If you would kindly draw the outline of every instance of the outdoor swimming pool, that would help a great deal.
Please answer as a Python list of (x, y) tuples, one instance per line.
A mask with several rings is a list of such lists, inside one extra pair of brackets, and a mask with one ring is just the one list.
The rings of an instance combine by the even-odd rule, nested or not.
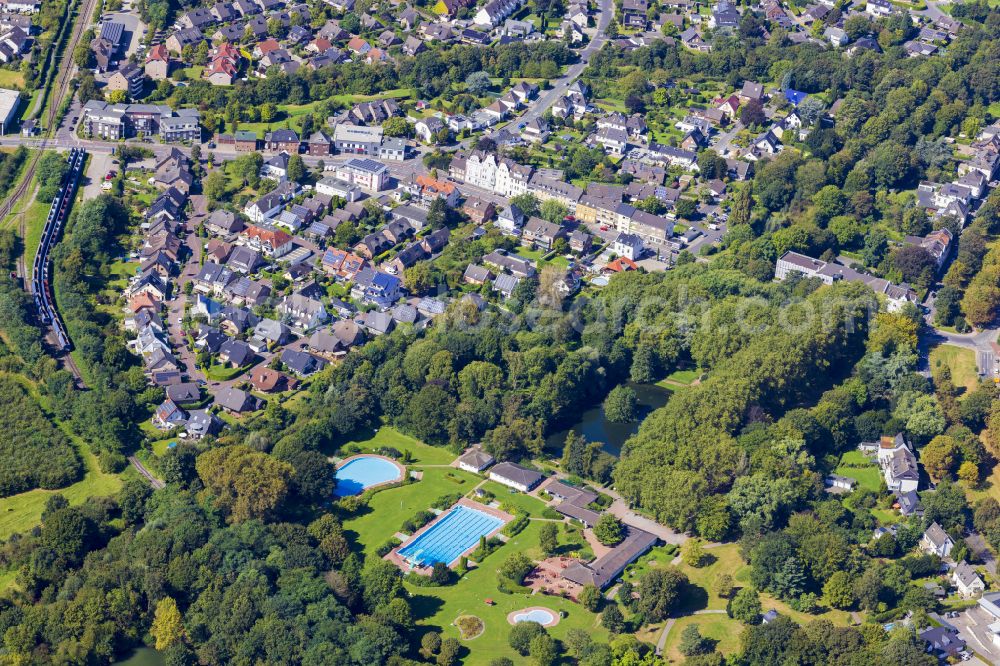
[(400, 466), (388, 459), (382, 457), (362, 455), (349, 460), (336, 470), (337, 483), (335, 491), (336, 496), (341, 497), (359, 494), (370, 487), (398, 480), (402, 477), (402, 471)]
[(527, 622), (535, 622), (545, 626), (555, 622), (555, 616), (553, 612), (546, 609), (538, 608), (532, 609), (517, 613), (512, 618), (514, 623)]
[(464, 505), (457, 505), (439, 518), (432, 526), (407, 545), (399, 550), (398, 554), (412, 566), (431, 566), (437, 562), (449, 564), (460, 557), (464, 552), (476, 546), (481, 536), (487, 535), (501, 526), (505, 522), (500, 518)]

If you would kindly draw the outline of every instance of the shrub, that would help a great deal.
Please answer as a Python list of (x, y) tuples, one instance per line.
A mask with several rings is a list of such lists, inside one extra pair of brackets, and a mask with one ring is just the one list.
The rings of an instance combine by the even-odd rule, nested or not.
[(513, 537), (525, 529), (529, 522), (529, 518), (524, 515), (518, 515), (501, 530), (503, 534), (509, 537)]
[(376, 549), (376, 553), (379, 557), (383, 557), (402, 543), (397, 537), (392, 537)]

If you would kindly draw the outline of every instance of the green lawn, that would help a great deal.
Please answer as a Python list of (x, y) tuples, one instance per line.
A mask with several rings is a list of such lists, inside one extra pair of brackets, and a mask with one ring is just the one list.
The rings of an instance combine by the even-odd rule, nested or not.
[(878, 466), (859, 451), (847, 451), (842, 455), (839, 465), (835, 470), (836, 474), (855, 479), (859, 487), (878, 492), (881, 486), (882, 476)]
[[(498, 657), (505, 656), (520, 664), (527, 663), (526, 659), (515, 653), (509, 646), (507, 640), (510, 628), (505, 616), (512, 611), (532, 606), (539, 606), (567, 614), (558, 625), (548, 630), (550, 634), (558, 639), (564, 638), (570, 629), (582, 629), (601, 642), (608, 641), (607, 631), (600, 627), (598, 617), (574, 602), (557, 597), (539, 595), (529, 596), (504, 594), (497, 590), (496, 568), (512, 553), (531, 549), (537, 545), (541, 522), (532, 521), (527, 528), (487, 558), (481, 567), (471, 571), (456, 584), (438, 588), (419, 588), (407, 585), (418, 627), (440, 632), (446, 637), (459, 637), (458, 629), (452, 624), (459, 615), (469, 614), (477, 616), (485, 622), (483, 635), (462, 644), (471, 652), (463, 659), (464, 666), (483, 666)], [(493, 599), (494, 606), (486, 606), (485, 599)]]
[(495, 495), (497, 501), (503, 504), (510, 504), (520, 509), (526, 514), (533, 517), (540, 517), (545, 505), (542, 501), (534, 497), (509, 488), (501, 484), (492, 481), (488, 481), (481, 487), (485, 490)]
[(227, 381), (239, 376), (248, 370), (251, 366), (247, 365), (234, 368), (227, 365), (212, 364), (204, 370), (206, 377), (211, 380), (218, 381)]
[(344, 455), (354, 455), (347, 452), (356, 446), (361, 452), (371, 452), (378, 448), (385, 446), (395, 448), (401, 452), (410, 451), (412, 458), (409, 466), (432, 465), (448, 465), (458, 456), (447, 448), (431, 446), (402, 433), (390, 426), (384, 426), (363, 440), (356, 440), (345, 443), (341, 448)]
[(23, 74), (19, 71), (7, 69), (0, 69), (0, 87), (7, 88), (21, 88), (24, 86), (25, 82)]
[(431, 504), (441, 496), (458, 493), (465, 494), (472, 490), (478, 479), (475, 475), (458, 470), (442, 468), (432, 468), (424, 471), (422, 480), (401, 487), (393, 488), (377, 493), (360, 514), (344, 521), (345, 530), (353, 532), (355, 538), (363, 547), (365, 554), (373, 555), (377, 548), (399, 531), (402, 523), (420, 511), (429, 509)]
[(715, 640), (715, 650), (727, 656), (738, 651), (740, 646), (740, 636), (743, 630), (743, 625), (738, 621), (730, 618), (724, 614), (706, 614), (698, 616), (689, 616), (678, 619), (672, 627), (664, 645), (664, 655), (673, 663), (680, 663), (684, 661), (684, 656), (680, 653), (679, 648), (682, 633), (687, 626), (694, 624), (698, 625), (701, 635), (706, 638)]
[(945, 367), (949, 368), (953, 384), (957, 387), (965, 388), (966, 392), (971, 392), (978, 386), (980, 382), (977, 372), (976, 356), (973, 350), (947, 344), (941, 344), (930, 351), (929, 364), (932, 373), (936, 379)]

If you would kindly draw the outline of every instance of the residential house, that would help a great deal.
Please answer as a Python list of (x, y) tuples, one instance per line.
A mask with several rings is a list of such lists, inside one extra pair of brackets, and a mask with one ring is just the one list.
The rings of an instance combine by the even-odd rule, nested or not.
[(953, 540), (937, 522), (933, 522), (925, 531), (920, 541), (920, 547), (925, 553), (936, 555), (943, 559), (948, 557), (955, 544)]
[(286, 297), (278, 305), (276, 310), (284, 319), (290, 322), (292, 328), (303, 332), (312, 330), (329, 319), (329, 316), (321, 301), (297, 293)]
[(976, 598), (982, 595), (985, 590), (985, 583), (973, 567), (963, 560), (956, 567), (952, 572), (951, 581), (961, 597), (968, 599)]
[(244, 413), (258, 410), (261, 406), (261, 401), (251, 394), (240, 389), (230, 387), (221, 390), (216, 394), (214, 404), (224, 410), (230, 413), (239, 415)]

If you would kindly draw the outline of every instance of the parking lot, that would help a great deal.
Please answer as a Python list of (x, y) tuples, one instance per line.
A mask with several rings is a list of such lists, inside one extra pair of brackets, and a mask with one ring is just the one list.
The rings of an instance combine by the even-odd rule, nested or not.
[[(941, 619), (959, 631), (960, 636), (964, 639), (971, 650), (986, 658), (990, 664), (1000, 663), (1000, 649), (993, 644), (988, 627), (997, 620), (982, 608), (977, 606), (960, 613), (956, 618)], [(974, 660), (965, 663), (976, 663)]]

